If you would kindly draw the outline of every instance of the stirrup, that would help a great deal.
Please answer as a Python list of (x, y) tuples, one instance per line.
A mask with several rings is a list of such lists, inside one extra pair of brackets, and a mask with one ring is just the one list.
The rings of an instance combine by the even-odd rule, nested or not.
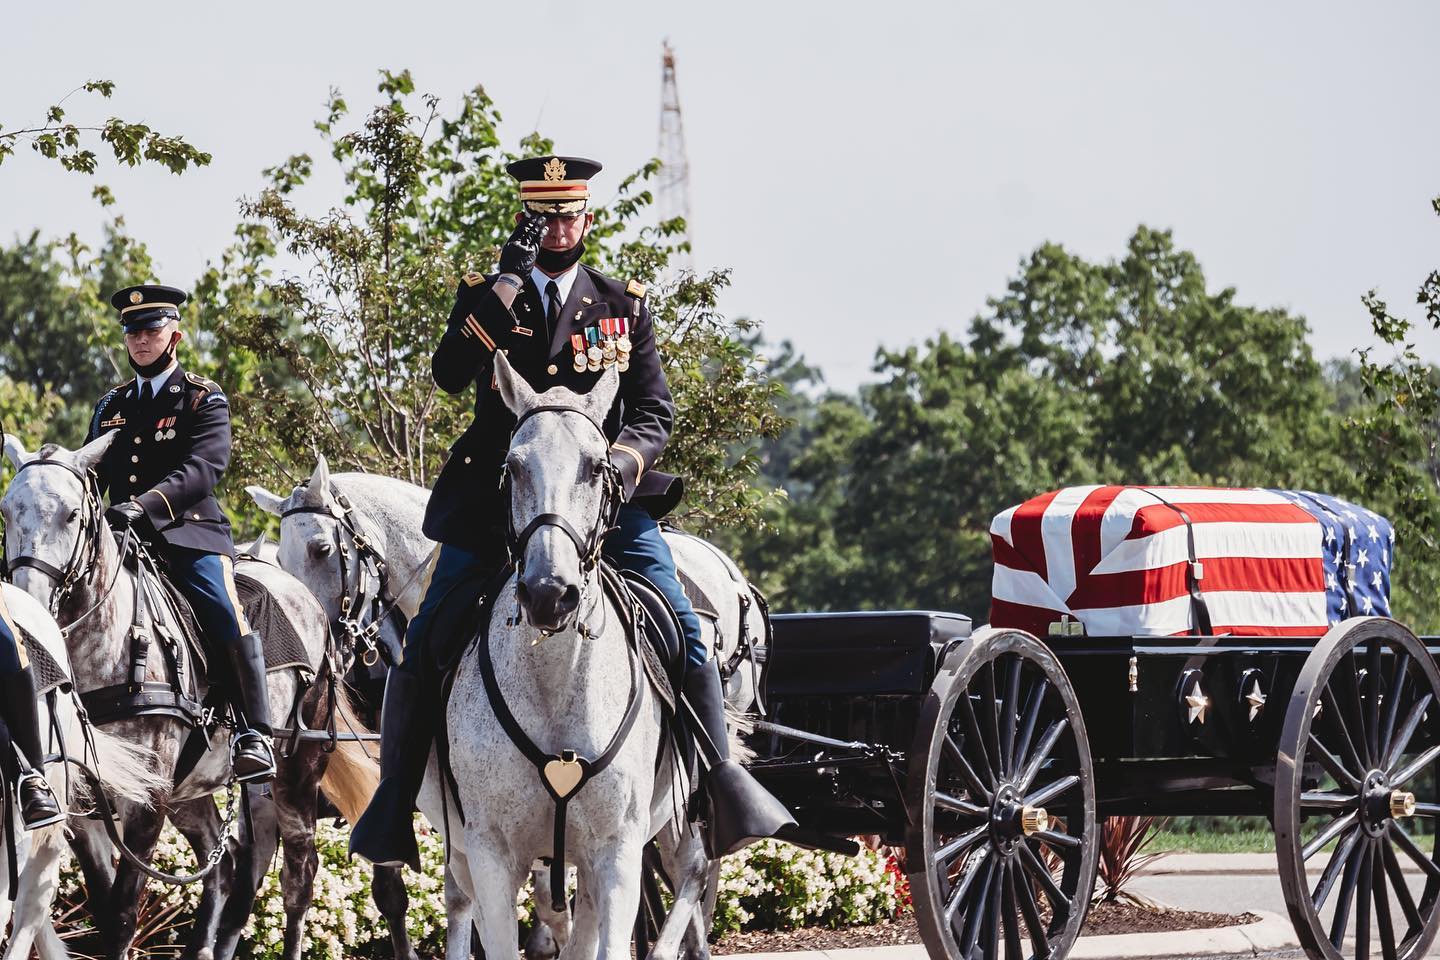
[[(272, 780), (277, 772), (273, 748), (269, 737), (255, 730), (245, 730), (238, 733), (231, 740), (232, 768), (235, 772), (235, 783), (248, 783)], [(254, 741), (263, 748), (268, 763), (266, 767), (242, 774), (236, 769), (240, 752), (247, 741)]]
[(22, 773), (17, 779), (17, 796), (21, 791), (26, 783), (37, 781), (53, 803), (57, 812), (49, 817), (33, 822), (25, 821), (23, 807), (21, 811), (21, 821), (26, 831), (31, 831), (62, 822), (67, 818), (68, 814), (59, 801), (54, 791), (42, 773), (37, 770), (32, 770)]

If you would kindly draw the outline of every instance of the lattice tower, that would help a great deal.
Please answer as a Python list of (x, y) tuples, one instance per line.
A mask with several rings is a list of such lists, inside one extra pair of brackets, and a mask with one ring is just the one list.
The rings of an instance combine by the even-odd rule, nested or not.
[[(678, 217), (684, 218), (686, 229), (678, 239), (689, 240), (693, 249), (694, 227), (690, 200), (689, 165), (684, 136), (683, 121), (677, 88), (674, 52), (666, 39), (662, 52), (662, 98), (657, 156), (663, 163), (657, 179), (656, 198), (657, 213), (663, 221)], [(678, 255), (671, 262), (671, 267), (687, 270), (693, 269), (693, 255)]]

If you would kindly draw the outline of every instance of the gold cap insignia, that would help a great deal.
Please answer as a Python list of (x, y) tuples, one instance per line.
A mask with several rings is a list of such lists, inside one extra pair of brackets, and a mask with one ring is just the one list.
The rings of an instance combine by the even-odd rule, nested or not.
[(137, 304), (141, 302), (143, 298), (141, 291), (132, 291), (129, 295), (129, 301), (133, 304)]
[(543, 170), (544, 176), (546, 181), (561, 181), (566, 179), (566, 165), (559, 157), (554, 157), (545, 163)]

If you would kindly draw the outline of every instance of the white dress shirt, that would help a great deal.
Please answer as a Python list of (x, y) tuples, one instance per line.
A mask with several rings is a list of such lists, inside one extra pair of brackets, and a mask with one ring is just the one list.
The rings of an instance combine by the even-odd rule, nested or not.
[(556, 283), (558, 292), (557, 317), (560, 309), (564, 306), (578, 274), (579, 266), (578, 262), (562, 274), (555, 277), (550, 277), (537, 267), (532, 267), (531, 278), (541, 296), (542, 306), (548, 318), (549, 305), (546, 296), (546, 287), (551, 280)]
[(165, 382), (173, 373), (179, 361), (173, 360), (163, 372), (148, 378), (137, 376), (136, 382), (137, 398), (143, 390), (144, 384), (149, 383), (153, 397), (158, 397)]

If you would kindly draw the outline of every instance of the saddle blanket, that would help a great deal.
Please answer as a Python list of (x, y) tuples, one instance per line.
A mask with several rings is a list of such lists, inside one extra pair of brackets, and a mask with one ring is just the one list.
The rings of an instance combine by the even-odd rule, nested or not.
[(1345, 617), (1389, 614), (1390, 567), (1396, 534), (1387, 519), (1365, 508), (1323, 494), (1290, 490), (1096, 485), (1071, 487), (1038, 496), (996, 515), (990, 529), (994, 564), (990, 618), (993, 626), (1021, 628), (1043, 637), (1064, 614), (1079, 622), (1091, 636), (1178, 635), (1199, 631), (1192, 614), (1192, 584), (1207, 606), (1214, 634), (1318, 636)]

